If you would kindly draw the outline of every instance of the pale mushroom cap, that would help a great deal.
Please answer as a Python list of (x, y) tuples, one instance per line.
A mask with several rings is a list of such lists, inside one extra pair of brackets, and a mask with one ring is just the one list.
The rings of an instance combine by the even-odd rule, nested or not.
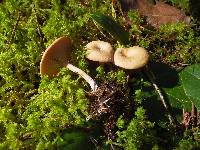
[(134, 47), (126, 48), (118, 48), (115, 53), (114, 56), (114, 64), (117, 66), (127, 69), (138, 69), (143, 67), (147, 64), (149, 59), (149, 55), (147, 51), (143, 48), (138, 46), (132, 46)]
[(58, 74), (60, 68), (66, 66), (69, 60), (71, 52), (71, 41), (69, 38), (65, 37), (61, 37), (61, 38), (56, 39), (45, 51), (43, 54), (40, 64), (40, 74), (43, 75), (48, 75), (50, 78)]
[(86, 56), (89, 60), (103, 62), (113, 62), (113, 59), (114, 51), (110, 43), (102, 41), (93, 41), (89, 43), (86, 46), (87, 54)]

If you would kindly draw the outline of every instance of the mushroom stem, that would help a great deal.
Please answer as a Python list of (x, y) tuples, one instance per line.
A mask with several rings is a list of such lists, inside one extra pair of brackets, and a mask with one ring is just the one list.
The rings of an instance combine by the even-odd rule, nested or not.
[(55, 76), (59, 73), (59, 69), (65, 67), (66, 67), (73, 72), (77, 73), (78, 74), (84, 78), (89, 84), (92, 90), (95, 91), (96, 91), (97, 87), (97, 85), (93, 79), (83, 71), (80, 69), (68, 63), (70, 60), (70, 58), (72, 46), (71, 40), (67, 37), (61, 37), (57, 39), (45, 50), (40, 63), (40, 71), (41, 75), (47, 75), (51, 78)]
[(67, 66), (66, 67), (73, 72), (77, 73), (78, 74), (82, 77), (88, 82), (90, 86), (93, 91), (96, 91), (97, 87), (98, 87), (95, 81), (87, 74), (82, 70), (76, 67), (71, 64), (67, 64)]

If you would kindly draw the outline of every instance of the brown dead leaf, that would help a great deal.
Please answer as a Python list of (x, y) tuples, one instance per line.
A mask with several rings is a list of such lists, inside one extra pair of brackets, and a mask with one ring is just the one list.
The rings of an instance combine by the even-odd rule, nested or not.
[(137, 9), (140, 13), (145, 14), (151, 10), (148, 10), (152, 8), (150, 8), (151, 4), (146, 0), (120, 0), (123, 12), (124, 11), (129, 11), (131, 9)]
[(150, 6), (152, 7), (151, 11), (147, 14), (145, 14), (147, 17), (147, 22), (151, 25), (157, 28), (161, 25), (171, 23), (184, 22), (188, 24), (190, 21), (190, 17), (186, 16), (184, 12), (174, 7), (169, 5), (162, 2), (156, 2), (156, 5)]
[(186, 16), (184, 12), (181, 10), (169, 5), (164, 3), (165, 2), (158, 2), (157, 0), (155, 5), (154, 5), (147, 0), (121, 0), (122, 8), (125, 11), (127, 11), (131, 9), (137, 9), (141, 16), (145, 16), (147, 19), (147, 23), (156, 28), (159, 28), (160, 26), (161, 25), (171, 23), (184, 22), (188, 24), (190, 21), (190, 17)]

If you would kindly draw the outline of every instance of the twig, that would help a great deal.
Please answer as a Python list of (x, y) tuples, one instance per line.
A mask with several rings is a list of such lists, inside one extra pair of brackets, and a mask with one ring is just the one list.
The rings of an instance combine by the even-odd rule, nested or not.
[(41, 40), (41, 47), (44, 49), (45, 48), (44, 43), (44, 41), (41, 28), (40, 29), (40, 24), (39, 24), (37, 12), (35, 6), (35, 4), (33, 4), (33, 8), (32, 6), (34, 12), (34, 16), (37, 24), (37, 31)]
[(182, 111), (183, 115), (182, 117), (183, 117), (182, 123), (186, 130), (189, 128), (191, 120), (191, 116), (189, 112), (186, 112), (184, 108), (183, 109), (183, 113)]
[(192, 101), (192, 109), (191, 113), (192, 123), (192, 128), (198, 127), (197, 126), (197, 121), (198, 123), (197, 116), (197, 109)]
[(100, 149), (103, 150), (105, 150), (103, 148), (99, 146), (98, 141), (94, 138), (90, 136), (91, 137), (89, 137), (91, 142), (95, 145), (96, 148), (100, 150)]
[(176, 125), (177, 125), (177, 121), (175, 117), (171, 114), (170, 110), (167, 104), (161, 91), (155, 81), (155, 76), (149, 67), (145, 69), (145, 72), (148, 77), (152, 83), (152, 84), (156, 91), (163, 105), (164, 106), (168, 116), (168, 118), (171, 124)]
[(111, 150), (115, 150), (114, 146), (112, 145), (114, 144), (110, 144), (111, 148)]
[(112, 143), (110, 143), (113, 141), (109, 138), (109, 134), (108, 137), (108, 141), (111, 141), (111, 142), (109, 142), (110, 146), (110, 148), (111, 150), (115, 150), (115, 149)]
[(15, 35), (17, 26), (18, 26), (21, 15), (21, 14), (19, 11), (18, 14), (17, 20), (12, 30), (11, 35), (9, 39), (7, 44), (7, 48), (5, 49), (9, 49), (11, 45), (11, 43)]

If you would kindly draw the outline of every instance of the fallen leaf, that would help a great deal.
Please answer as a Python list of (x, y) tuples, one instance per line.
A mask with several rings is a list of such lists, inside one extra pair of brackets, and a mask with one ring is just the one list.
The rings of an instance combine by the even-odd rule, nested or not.
[(146, 0), (119, 0), (121, 4), (123, 12), (124, 11), (129, 11), (131, 9), (137, 9), (140, 13), (144, 14), (150, 11), (149, 9), (150, 9), (151, 4)]
[(127, 11), (131, 9), (135, 9), (138, 10), (138, 11), (141, 16), (145, 16), (148, 24), (156, 28), (159, 28), (161, 25), (170, 23), (185, 22), (187, 25), (190, 21), (190, 17), (186, 16), (184, 12), (181, 10), (167, 4), (163, 2), (156, 1), (156, 3), (154, 4), (148, 0), (121, 0), (121, 3), (123, 11)]
[(169, 5), (162, 2), (156, 2), (156, 5), (151, 6), (152, 9), (151, 9), (150, 13), (143, 15), (147, 16), (147, 22), (151, 25), (157, 28), (161, 25), (171, 23), (184, 22), (188, 24), (190, 21), (190, 17), (186, 16), (184, 12), (174, 7)]

